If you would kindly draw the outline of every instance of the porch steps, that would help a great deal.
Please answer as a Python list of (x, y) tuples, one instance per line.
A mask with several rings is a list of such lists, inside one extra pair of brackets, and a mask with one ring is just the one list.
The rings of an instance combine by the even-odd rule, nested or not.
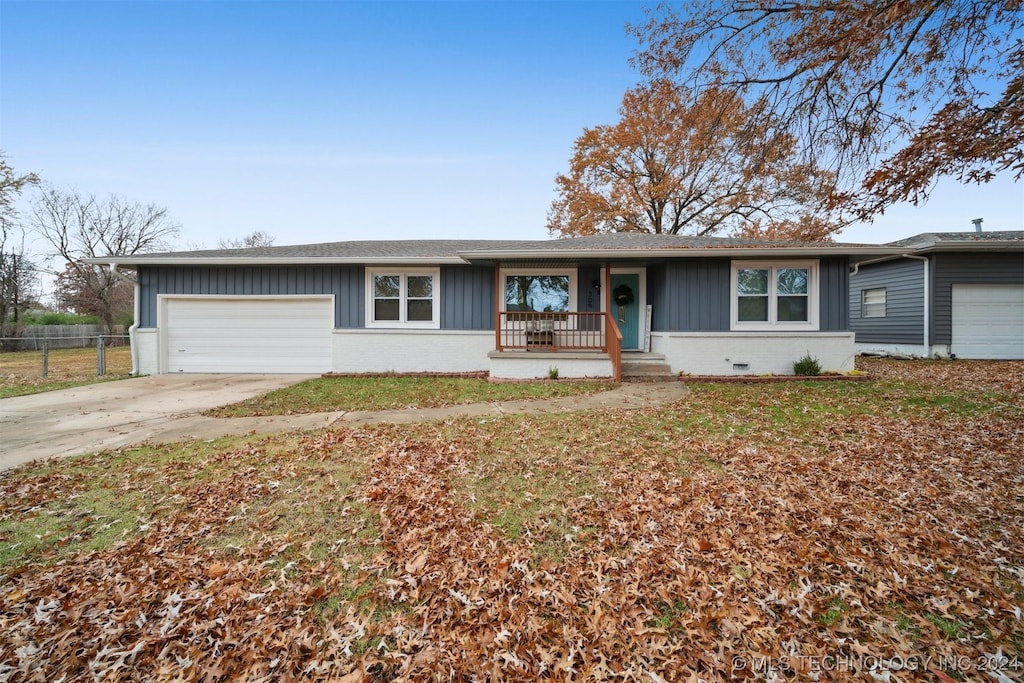
[(672, 373), (670, 365), (664, 362), (665, 358), (664, 354), (648, 353), (624, 352), (622, 356), (622, 377), (624, 382), (669, 382), (678, 380), (677, 376)]

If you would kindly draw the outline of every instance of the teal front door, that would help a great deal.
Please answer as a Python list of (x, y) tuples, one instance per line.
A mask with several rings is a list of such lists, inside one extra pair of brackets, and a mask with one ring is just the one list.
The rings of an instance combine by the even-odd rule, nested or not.
[(636, 350), (640, 348), (640, 317), (639, 276), (635, 274), (613, 274), (611, 276), (611, 304), (612, 308), (611, 313), (622, 335), (622, 350)]

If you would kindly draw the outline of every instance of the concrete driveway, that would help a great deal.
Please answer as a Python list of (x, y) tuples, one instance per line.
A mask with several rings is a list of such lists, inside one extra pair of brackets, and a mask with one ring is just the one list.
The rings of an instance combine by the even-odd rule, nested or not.
[(73, 455), (135, 444), (150, 440), (166, 441), (190, 436), (203, 437), (189, 428), (207, 420), (197, 414), (207, 409), (231, 403), (297, 383), (314, 376), (292, 375), (160, 375), (136, 378), (0, 400), (0, 471), (34, 459)]

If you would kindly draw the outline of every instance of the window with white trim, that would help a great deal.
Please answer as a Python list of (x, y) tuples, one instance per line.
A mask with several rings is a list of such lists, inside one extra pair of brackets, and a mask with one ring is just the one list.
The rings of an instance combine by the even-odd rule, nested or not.
[(439, 269), (373, 269), (367, 268), (367, 327), (398, 327), (439, 328), (439, 304), (438, 299)]
[(505, 311), (532, 312), (566, 312), (575, 310), (576, 290), (575, 282), (576, 276), (575, 271), (548, 269), (532, 269), (528, 270), (503, 270), (504, 293), (503, 306)]
[(732, 270), (731, 319), (732, 329), (769, 330), (798, 329), (802, 330), (817, 329), (817, 262), (813, 261), (795, 262), (734, 262)]
[(886, 317), (887, 288), (883, 287), (879, 288), (865, 289), (861, 290), (862, 297), (861, 308), (861, 318), (882, 318)]

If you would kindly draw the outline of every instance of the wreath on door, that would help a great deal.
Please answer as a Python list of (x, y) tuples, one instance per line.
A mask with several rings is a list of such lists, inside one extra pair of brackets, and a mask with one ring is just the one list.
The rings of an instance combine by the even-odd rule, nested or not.
[(627, 306), (634, 302), (635, 298), (632, 288), (626, 284), (619, 284), (612, 292), (615, 302), (620, 306)]

